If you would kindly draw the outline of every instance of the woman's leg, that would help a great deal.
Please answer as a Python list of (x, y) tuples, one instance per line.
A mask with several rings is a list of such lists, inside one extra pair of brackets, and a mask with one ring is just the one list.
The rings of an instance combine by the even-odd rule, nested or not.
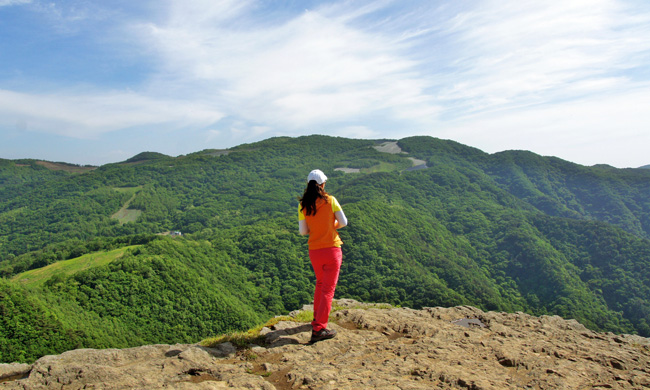
[(314, 295), (314, 319), (312, 322), (313, 331), (318, 331), (327, 327), (329, 316), (342, 261), (342, 252), (340, 248), (332, 247), (334, 248), (328, 248), (308, 251), (310, 258), (316, 277), (316, 285)]

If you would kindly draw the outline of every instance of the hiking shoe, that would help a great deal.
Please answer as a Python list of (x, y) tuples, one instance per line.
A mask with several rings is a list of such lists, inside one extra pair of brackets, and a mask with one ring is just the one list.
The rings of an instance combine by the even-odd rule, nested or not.
[(333, 338), (335, 337), (337, 333), (335, 330), (328, 329), (324, 328), (326, 329), (322, 329), (319, 331), (312, 331), (312, 337), (311, 335), (310, 343), (314, 343), (320, 341)]

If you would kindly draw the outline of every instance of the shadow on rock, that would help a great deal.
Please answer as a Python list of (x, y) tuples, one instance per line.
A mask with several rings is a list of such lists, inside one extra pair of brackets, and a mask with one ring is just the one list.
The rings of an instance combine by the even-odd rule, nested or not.
[(311, 324), (298, 324), (294, 322), (281, 321), (270, 328), (265, 328), (260, 332), (265, 338), (266, 346), (269, 348), (275, 348), (290, 344), (304, 344), (308, 342), (310, 337), (312, 328)]

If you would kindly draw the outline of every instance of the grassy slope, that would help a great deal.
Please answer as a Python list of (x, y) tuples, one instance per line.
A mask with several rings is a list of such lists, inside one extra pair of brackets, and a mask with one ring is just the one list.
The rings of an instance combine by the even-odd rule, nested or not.
[(41, 286), (48, 280), (56, 275), (63, 276), (69, 276), (81, 271), (87, 270), (91, 268), (105, 265), (123, 256), (128, 251), (139, 247), (139, 245), (133, 245), (105, 252), (97, 252), (88, 254), (72, 259), (60, 261), (49, 265), (45, 267), (27, 271), (14, 276), (11, 280), (26, 287), (37, 287)]
[[(70, 348), (123, 348), (146, 344), (163, 343), (192, 343), (213, 335), (252, 327), (271, 317), (265, 293), (247, 280), (250, 276), (248, 272), (205, 242), (180, 239), (162, 238), (147, 244), (127, 247), (111, 251), (86, 255), (18, 275), (15, 281), (0, 280), (0, 312), (7, 315), (0, 323), (0, 346), (12, 346), (0, 351), (0, 362), (24, 361), (30, 362), (46, 353), (59, 353)], [(50, 340), (38, 348), (29, 347), (33, 340), (42, 337), (52, 338), (51, 333), (69, 336)], [(272, 309), (277, 312), (283, 310), (281, 306)]]

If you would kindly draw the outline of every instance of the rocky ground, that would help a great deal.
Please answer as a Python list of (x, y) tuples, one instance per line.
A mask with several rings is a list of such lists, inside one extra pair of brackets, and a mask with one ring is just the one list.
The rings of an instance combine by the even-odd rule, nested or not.
[(156, 345), (120, 350), (78, 350), (41, 358), (32, 365), (0, 365), (0, 389), (332, 389), (646, 389), (650, 388), (650, 340), (636, 336), (592, 332), (575, 321), (546, 316), (535, 317), (520, 313), (487, 313), (471, 307), (410, 309), (406, 308), (379, 309), (350, 300), (338, 300), (338, 305), (344, 308), (335, 313), (331, 327), (339, 332), (336, 338), (309, 345), (310, 325), (294, 322), (280, 322), (271, 329), (265, 329), (266, 345), (237, 352), (230, 343), (219, 344), (218, 348), (206, 348), (195, 345)]

